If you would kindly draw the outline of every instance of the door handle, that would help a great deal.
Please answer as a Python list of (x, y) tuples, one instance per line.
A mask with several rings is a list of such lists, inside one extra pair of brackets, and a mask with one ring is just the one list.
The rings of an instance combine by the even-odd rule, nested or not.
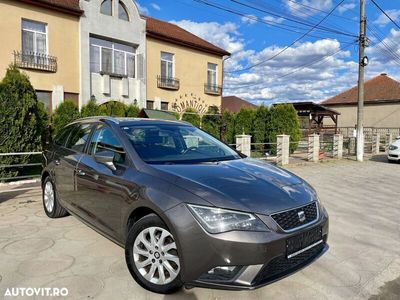
[(78, 169), (76, 173), (78, 177), (79, 176), (84, 176), (87, 174), (85, 172), (79, 169)]
[(55, 165), (58, 165), (56, 166), (60, 165), (60, 160), (57, 159), (54, 161)]

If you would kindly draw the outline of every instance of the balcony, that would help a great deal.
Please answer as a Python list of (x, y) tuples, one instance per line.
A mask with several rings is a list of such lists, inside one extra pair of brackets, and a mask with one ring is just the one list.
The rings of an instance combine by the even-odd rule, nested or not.
[(204, 83), (204, 92), (207, 94), (214, 95), (218, 95), (218, 96), (222, 94), (222, 86), (216, 85), (214, 85), (206, 83), (205, 85)]
[(51, 56), (44, 54), (32, 52), (22, 52), (14, 51), (14, 62), (17, 67), (25, 69), (31, 69), (54, 73), (57, 72), (57, 57)]
[(178, 90), (180, 86), (180, 82), (179, 79), (171, 77), (169, 77), (157, 76), (157, 84), (158, 88), (169, 89), (174, 90)]

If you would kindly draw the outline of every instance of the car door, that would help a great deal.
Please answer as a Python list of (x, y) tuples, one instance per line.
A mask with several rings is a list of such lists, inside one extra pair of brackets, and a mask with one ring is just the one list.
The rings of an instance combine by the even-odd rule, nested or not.
[[(97, 228), (116, 239), (120, 239), (121, 215), (121, 208), (124, 201), (129, 199), (131, 184), (124, 179), (129, 170), (128, 166), (129, 164), (125, 151), (120, 142), (116, 134), (105, 124), (98, 124), (93, 132), (87, 153), (84, 154), (78, 163), (76, 175), (78, 200), (79, 210), (84, 214), (84, 218), (94, 225)], [(96, 161), (95, 155), (103, 151), (112, 151), (114, 155), (114, 168), (111, 168), (105, 164)]]
[(55, 182), (57, 194), (61, 204), (65, 206), (68, 209), (74, 209), (71, 207), (75, 188), (75, 178), (76, 166), (83, 154), (84, 149), (90, 133), (91, 128), (91, 124), (76, 124), (71, 126), (71, 131), (68, 138), (63, 146), (58, 146), (53, 156)]

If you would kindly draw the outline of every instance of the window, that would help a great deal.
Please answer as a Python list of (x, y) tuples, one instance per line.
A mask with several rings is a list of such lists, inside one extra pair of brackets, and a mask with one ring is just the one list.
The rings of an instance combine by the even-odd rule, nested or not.
[(161, 77), (164, 78), (173, 78), (174, 76), (174, 54), (169, 53), (165, 52), (161, 52)]
[(79, 107), (79, 95), (78, 93), (74, 93), (64, 92), (64, 101), (69, 101), (74, 103), (75, 105)]
[(136, 49), (132, 46), (113, 42), (97, 38), (91, 37), (90, 40), (90, 62), (91, 72), (98, 73), (102, 72), (108, 74), (113, 74), (122, 76), (126, 76), (131, 78), (135, 78), (136, 68)]
[(208, 86), (213, 87), (215, 87), (217, 84), (217, 65), (212, 63), (208, 63), (207, 76), (207, 82)]
[(36, 91), (36, 95), (38, 100), (39, 101), (43, 103), (45, 108), (48, 112), (51, 110), (51, 105), (52, 93), (47, 91)]
[(161, 110), (168, 110), (168, 107), (169, 103), (167, 102), (161, 102)]
[(27, 20), (22, 19), (22, 50), (23, 54), (47, 54), (47, 25), (43, 23)]
[(122, 1), (119, 1), (118, 6), (118, 15), (119, 19), (126, 20), (124, 21), (129, 21), (129, 16), (126, 8)]
[(59, 146), (64, 146), (67, 139), (70, 133), (75, 126), (68, 126), (64, 128), (55, 136), (54, 143)]
[(101, 4), (100, 10), (101, 14), (107, 15), (111, 16), (112, 14), (112, 0), (104, 0)]
[(79, 152), (83, 152), (84, 150), (85, 145), (89, 137), (92, 126), (89, 124), (78, 124), (72, 132), (70, 137), (67, 143), (66, 148)]
[(149, 109), (154, 109), (154, 101), (147, 100), (146, 103), (146, 108)]
[(103, 151), (112, 151), (114, 154), (114, 163), (123, 164), (125, 163), (125, 152), (122, 147), (120, 143), (114, 133), (109, 128), (104, 125), (98, 125), (93, 135), (90, 145), (90, 154), (94, 155)]

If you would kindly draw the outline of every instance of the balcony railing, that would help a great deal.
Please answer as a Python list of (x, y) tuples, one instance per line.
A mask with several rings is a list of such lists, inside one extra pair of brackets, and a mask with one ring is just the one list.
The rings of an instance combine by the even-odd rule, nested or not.
[(204, 91), (206, 94), (217, 95), (221, 95), (222, 93), (222, 87), (218, 85), (214, 85), (206, 83), (205, 85), (204, 83)]
[(169, 77), (157, 76), (157, 86), (160, 88), (170, 89), (174, 90), (178, 90), (180, 86), (180, 82), (179, 79), (171, 77)]
[(24, 52), (14, 51), (14, 62), (17, 67), (27, 69), (32, 69), (44, 71), (49, 72), (57, 72), (57, 59), (56, 57), (40, 53), (30, 52)]

